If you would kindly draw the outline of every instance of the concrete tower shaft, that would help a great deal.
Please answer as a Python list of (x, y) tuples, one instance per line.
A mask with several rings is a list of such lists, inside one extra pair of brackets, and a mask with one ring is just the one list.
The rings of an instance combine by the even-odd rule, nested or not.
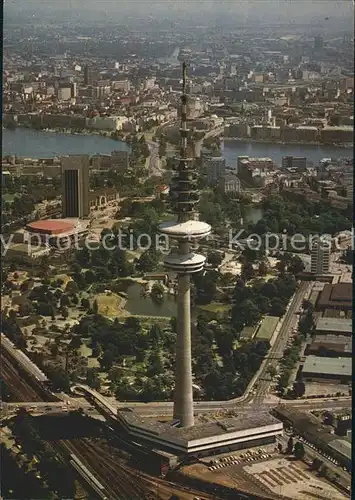
[(193, 220), (195, 207), (199, 200), (196, 182), (197, 178), (194, 166), (194, 157), (188, 153), (188, 138), (189, 130), (187, 126), (187, 109), (188, 97), (186, 91), (186, 63), (183, 63), (183, 83), (181, 99), (180, 155), (172, 185), (171, 194), (171, 200), (177, 215), (177, 222), (164, 223), (159, 226), (160, 232), (178, 241), (178, 252), (169, 255), (164, 259), (165, 269), (177, 273), (178, 278), (177, 311), (176, 372), (175, 377), (174, 418), (179, 420), (181, 428), (194, 426), (192, 378), (190, 295), (190, 275), (203, 269), (206, 259), (203, 255), (193, 253), (190, 249), (190, 241), (197, 240), (211, 233), (211, 228), (208, 224)]

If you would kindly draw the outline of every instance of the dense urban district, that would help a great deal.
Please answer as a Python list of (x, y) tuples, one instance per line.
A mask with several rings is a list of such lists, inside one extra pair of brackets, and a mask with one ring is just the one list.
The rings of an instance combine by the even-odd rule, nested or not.
[[(180, 26), (132, 29), (120, 26), (67, 23), (65, 28), (36, 19), (25, 24), (17, 17), (4, 26), (3, 125), (15, 134), (22, 128), (81, 135), (100, 134), (117, 140), (117, 149), (110, 154), (52, 156), (48, 158), (24, 158), (16, 154), (3, 156), (2, 182), (1, 357), (1, 427), (2, 497), (8, 499), (104, 498), (109, 499), (157, 498), (350, 499), (353, 221), (353, 158), (345, 158), (341, 149), (353, 142), (353, 33), (342, 28), (329, 30), (324, 26), (245, 26), (226, 31), (203, 27)], [(180, 283), (166, 255), (178, 245), (159, 231), (163, 222), (181, 225), (178, 204), (198, 202), (192, 225), (210, 224), (212, 233), (191, 243), (191, 262), (202, 254), (207, 258), (203, 270), (191, 275), (191, 350), (195, 425), (184, 429), (173, 419), (177, 342), (181, 328)], [(338, 147), (339, 156), (310, 162), (307, 156), (284, 156), (280, 165), (272, 158), (238, 157), (234, 165), (227, 164), (222, 148), (230, 140)], [(180, 171), (189, 154), (195, 162), (187, 180)], [(187, 62), (188, 76), (182, 88), (181, 61)], [(192, 182), (184, 201), (178, 184)]]

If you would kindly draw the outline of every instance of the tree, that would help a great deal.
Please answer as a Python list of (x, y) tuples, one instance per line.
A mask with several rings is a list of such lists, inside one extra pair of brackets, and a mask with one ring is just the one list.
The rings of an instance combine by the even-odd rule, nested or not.
[(153, 351), (149, 356), (147, 365), (148, 365), (147, 369), (147, 373), (148, 377), (152, 377), (156, 375), (161, 374), (163, 370), (163, 365), (160, 354), (159, 352)]
[(70, 300), (68, 295), (67, 294), (63, 294), (60, 299), (60, 306), (61, 308), (65, 307), (69, 307), (70, 305)]
[(242, 316), (244, 319), (246, 325), (249, 326), (253, 326), (257, 324), (260, 319), (261, 316), (260, 311), (255, 303), (251, 300), (244, 300), (240, 306), (241, 310)]
[(67, 283), (65, 290), (66, 293), (71, 295), (75, 294), (79, 292), (79, 289), (77, 283), (74, 281), (72, 280)]
[(150, 329), (149, 332), (149, 337), (154, 345), (158, 344), (162, 339), (163, 333), (159, 325), (157, 324), (153, 324)]
[(207, 261), (212, 267), (216, 269), (217, 268), (221, 265), (222, 259), (222, 255), (221, 257), (220, 253), (212, 251), (208, 251), (207, 257)]
[(324, 414), (324, 423), (325, 425), (334, 426), (336, 422), (336, 418), (335, 418), (334, 414), (328, 411), (327, 410)]
[(99, 361), (100, 363), (101, 368), (106, 371), (110, 370), (112, 367), (114, 359), (114, 355), (112, 351), (108, 349), (106, 350), (105, 350), (102, 356)]
[(163, 285), (160, 283), (154, 283), (152, 287), (150, 295), (151, 295), (153, 301), (159, 304), (160, 304), (163, 302), (164, 298), (164, 290), (165, 292)]
[(92, 356), (96, 358), (97, 358), (101, 357), (102, 353), (102, 349), (100, 344), (97, 343), (93, 348), (92, 351)]
[(298, 460), (302, 460), (304, 458), (305, 452), (304, 446), (303, 443), (299, 442), (297, 442), (294, 447), (294, 454), (295, 456)]
[(275, 366), (271, 365), (270, 365), (267, 370), (268, 373), (272, 379), (276, 376), (277, 372), (277, 370)]
[(82, 307), (87, 310), (90, 309), (90, 303), (89, 299), (85, 298), (82, 298), (81, 301), (81, 307)]
[(298, 380), (300, 381), (296, 381), (293, 385), (292, 393), (293, 391), (293, 393), (296, 398), (302, 397), (305, 393), (305, 385), (303, 381), (302, 380)]
[(171, 317), (170, 321), (170, 325), (172, 332), (176, 333), (177, 331), (177, 319), (174, 315), (173, 317)]
[(70, 345), (70, 347), (74, 349), (78, 349), (80, 348), (82, 344), (82, 341), (80, 337), (81, 336), (75, 335), (72, 339), (69, 345)]
[(71, 297), (71, 298), (73, 305), (78, 305), (79, 301), (78, 295), (77, 294), (73, 294)]
[(56, 368), (51, 366), (47, 368), (47, 374), (49, 379), (51, 380), (53, 389), (56, 390), (60, 391), (61, 390), (65, 392), (68, 392), (70, 387), (70, 383), (69, 378), (65, 371), (61, 368)]
[(98, 303), (96, 299), (93, 301), (93, 305), (92, 307), (94, 314), (98, 314)]
[(322, 477), (327, 477), (327, 476), (329, 472), (327, 467), (323, 464), (319, 469), (319, 475)]
[(310, 310), (313, 311), (313, 306), (312, 302), (308, 301), (310, 300), (304, 299), (303, 298), (302, 305), (302, 309), (306, 311)]
[(54, 343), (54, 344), (51, 345), (50, 350), (51, 354), (54, 358), (57, 357), (58, 353), (59, 353), (59, 349), (58, 345)]
[(258, 270), (258, 274), (261, 276), (265, 276), (268, 272), (268, 267), (264, 260), (263, 261), (259, 263)]
[(93, 368), (89, 368), (88, 370), (87, 368), (86, 378), (86, 382), (89, 386), (90, 387), (96, 390), (99, 390), (101, 384), (100, 379), (98, 374), (97, 369)]
[(273, 298), (271, 301), (270, 315), (275, 316), (282, 317), (285, 312), (286, 308), (284, 303), (281, 299), (277, 298)]
[(292, 436), (291, 436), (288, 441), (286, 451), (287, 454), (291, 454), (293, 451), (294, 444)]
[(312, 470), (316, 470), (315, 471), (319, 470), (319, 469), (322, 465), (322, 461), (318, 458), (314, 458), (311, 466)]
[(296, 275), (304, 271), (305, 267), (305, 266), (301, 258), (296, 255), (292, 256), (292, 257), (287, 269), (289, 273)]
[(243, 263), (242, 268), (241, 276), (244, 281), (247, 281), (254, 277), (255, 273), (254, 269), (251, 263), (247, 261), (248, 262)]
[(67, 307), (62, 307), (62, 315), (64, 319), (67, 319), (69, 316), (69, 312)]
[(147, 250), (140, 256), (136, 266), (139, 271), (146, 272), (151, 272), (155, 271), (160, 261), (161, 257), (160, 252), (158, 252), (155, 248), (151, 248)]

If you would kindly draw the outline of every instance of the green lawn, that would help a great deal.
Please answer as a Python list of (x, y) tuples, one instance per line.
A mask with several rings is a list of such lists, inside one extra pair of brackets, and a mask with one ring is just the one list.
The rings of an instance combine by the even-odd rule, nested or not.
[(8, 202), (12, 203), (16, 195), (14, 194), (4, 194), (3, 193), (2, 198), (4, 202)]
[(123, 311), (122, 307), (123, 299), (117, 295), (113, 294), (109, 295), (103, 294), (99, 294), (94, 297), (96, 299), (98, 306), (98, 311), (101, 315), (110, 317), (114, 317), (121, 316)]
[(279, 317), (271, 316), (266, 316), (262, 321), (262, 322), (256, 334), (255, 338), (258, 340), (270, 340), (275, 330), (279, 320)]
[(231, 305), (218, 303), (217, 302), (213, 302), (207, 305), (199, 306), (199, 310), (200, 309), (207, 312), (216, 313), (228, 313), (231, 309)]

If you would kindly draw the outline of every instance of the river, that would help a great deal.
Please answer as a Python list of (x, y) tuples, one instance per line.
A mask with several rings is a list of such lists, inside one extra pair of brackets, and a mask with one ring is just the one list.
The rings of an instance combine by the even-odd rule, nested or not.
[[(2, 150), (3, 155), (13, 154), (22, 157), (38, 158), (51, 157), (70, 154), (86, 154), (93, 155), (97, 153), (109, 154), (114, 150), (128, 150), (129, 146), (124, 142), (98, 135), (77, 135), (40, 131), (24, 128), (19, 128), (15, 130), (3, 129), (2, 134), (3, 145)], [(338, 148), (330, 146), (304, 145), (289, 144), (291, 145), (235, 141), (225, 141), (223, 148), (223, 153), (229, 166), (235, 166), (238, 156), (246, 155), (252, 157), (271, 157), (276, 163), (280, 164), (283, 156), (305, 156), (316, 165), (323, 157), (337, 158), (342, 157), (353, 157), (353, 150), (349, 148)]]

